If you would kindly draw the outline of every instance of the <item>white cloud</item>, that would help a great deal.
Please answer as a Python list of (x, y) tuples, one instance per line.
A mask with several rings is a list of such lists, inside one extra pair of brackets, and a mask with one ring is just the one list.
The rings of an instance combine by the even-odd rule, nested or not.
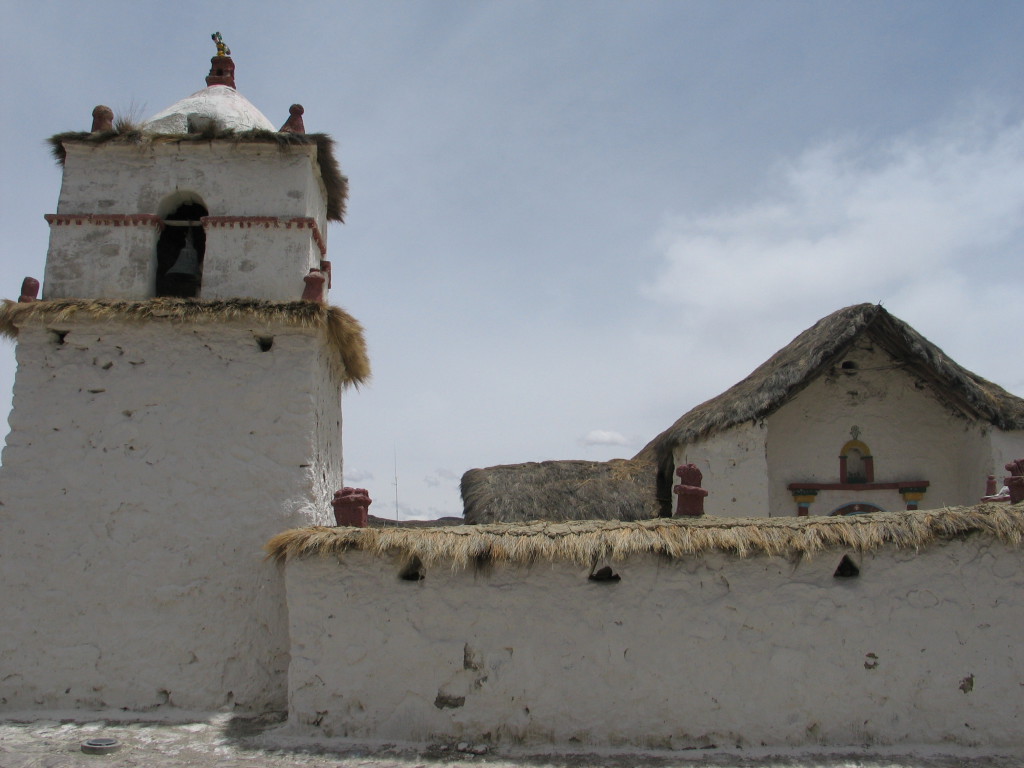
[(580, 440), (584, 444), (590, 446), (604, 445), (611, 446), (624, 446), (629, 445), (629, 441), (619, 432), (608, 430), (592, 430)]
[(686, 306), (684, 324), (699, 330), (775, 322), (801, 308), (820, 316), (851, 303), (958, 294), (984, 296), (983, 287), (1000, 282), (1018, 254), (1024, 220), (1024, 123), (1006, 123), (997, 115), (978, 113), (945, 125), (928, 136), (903, 136), (878, 149), (847, 141), (821, 145), (778, 167), (763, 198), (717, 215), (684, 217), (667, 223), (658, 239), (665, 261), (658, 281), (643, 288), (648, 297)]
[(372, 472), (354, 468), (347, 468), (344, 473), (344, 482), (349, 485), (357, 483), (362, 483), (374, 479), (374, 475)]
[(454, 481), (458, 482), (461, 478), (458, 474), (448, 469), (441, 468), (436, 470), (435, 472), (424, 477), (424, 483), (429, 487), (435, 488), (444, 485), (448, 486)]

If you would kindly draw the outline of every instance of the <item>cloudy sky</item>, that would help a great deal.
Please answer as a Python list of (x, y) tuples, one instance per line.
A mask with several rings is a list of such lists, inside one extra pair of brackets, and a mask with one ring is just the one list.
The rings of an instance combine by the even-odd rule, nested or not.
[[(369, 488), (377, 513), (408, 518), (461, 513), (458, 479), (469, 468), (546, 459), (629, 457), (691, 407), (732, 385), (816, 319), (853, 302), (881, 302), (967, 367), (1024, 397), (1022, 259), (1024, 222), (1024, 4), (1018, 2), (794, 2), (546, 0), (358, 2), (97, 2), (89, 4), (3, 0), (0, 169), (1, 294), (16, 299), (23, 275), (42, 276), (49, 232), (42, 214), (54, 211), (61, 178), (42, 141), (60, 130), (87, 130), (96, 103), (145, 118), (203, 86), (216, 29), (233, 50), (239, 90), (279, 125), (293, 101), (304, 104), (306, 129), (332, 133), (352, 189), (346, 225), (330, 225), (329, 252), (337, 276), (331, 298), (364, 322), (374, 367), (372, 383), (344, 397), (346, 483)], [(14, 369), (13, 346), (0, 347), (0, 409), (7, 410)]]

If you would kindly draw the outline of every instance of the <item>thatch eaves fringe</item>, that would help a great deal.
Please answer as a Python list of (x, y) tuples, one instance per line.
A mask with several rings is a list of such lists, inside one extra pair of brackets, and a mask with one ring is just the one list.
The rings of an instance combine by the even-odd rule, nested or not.
[(865, 303), (844, 308), (827, 316), (802, 333), (741, 381), (723, 393), (693, 408), (650, 442), (635, 458), (656, 460), (669, 473), (673, 446), (688, 444), (739, 424), (764, 419), (788, 402), (820, 374), (839, 362), (859, 337), (867, 336), (888, 352), (909, 373), (927, 382), (932, 392), (952, 409), (966, 416), (983, 420), (1003, 430), (1024, 429), (1024, 400), (962, 367), (911, 327), (878, 305)]
[(334, 354), (335, 373), (344, 384), (357, 386), (370, 378), (370, 364), (361, 324), (341, 308), (308, 301), (279, 302), (251, 299), (212, 300), (164, 298), (146, 300), (127, 301), (64, 299), (21, 303), (5, 300), (0, 307), (0, 335), (16, 339), (19, 327), (29, 323), (59, 324), (78, 321), (101, 321), (110, 320), (140, 322), (198, 323), (246, 321), (268, 324), (278, 323), (292, 327), (322, 329)]
[(469, 470), (462, 476), (461, 487), (465, 520), (470, 524), (525, 522), (532, 520), (558, 521), (592, 519), (615, 520), (640, 520), (659, 516), (659, 508), (655, 492), (656, 468), (649, 462), (617, 459), (605, 462), (577, 460), (532, 462)]
[(97, 146), (110, 143), (139, 146), (162, 143), (222, 142), (230, 144), (272, 144), (282, 151), (286, 151), (295, 146), (317, 145), (317, 161), (327, 195), (327, 216), (329, 220), (343, 222), (348, 194), (348, 179), (341, 171), (334, 152), (335, 142), (327, 133), (294, 134), (263, 130), (253, 130), (240, 132), (219, 130), (213, 127), (203, 132), (188, 134), (147, 134), (133, 125), (122, 129), (94, 133), (84, 132), (66, 132), (57, 134), (47, 139), (57, 164), (63, 165), (66, 158), (65, 143), (79, 143)]
[(589, 568), (602, 559), (623, 560), (636, 555), (655, 555), (676, 559), (719, 552), (744, 557), (759, 555), (788, 558), (809, 557), (828, 550), (843, 549), (865, 553), (889, 546), (918, 550), (941, 540), (975, 533), (990, 536), (1017, 548), (1024, 537), (1024, 505), (984, 504), (979, 506), (837, 517), (733, 518), (660, 519), (634, 522), (590, 521), (492, 525), (426, 529), (318, 527), (286, 531), (272, 538), (266, 546), (269, 557), (278, 561), (315, 556), (339, 556), (350, 550), (365, 551), (378, 556), (396, 556), (408, 562), (416, 558), (425, 566), (445, 564), (456, 570), (479, 564), (523, 565), (532, 563), (562, 561)]

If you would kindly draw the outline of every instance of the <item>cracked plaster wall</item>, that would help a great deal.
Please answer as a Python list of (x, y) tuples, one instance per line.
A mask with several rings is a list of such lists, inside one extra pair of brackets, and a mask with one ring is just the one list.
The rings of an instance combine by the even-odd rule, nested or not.
[[(283, 709), (289, 644), (281, 569), (264, 559), (263, 543), (285, 528), (330, 522), (330, 494), (342, 484), (340, 396), (337, 382), (330, 376), (323, 339), (314, 331), (230, 323), (188, 326), (165, 323), (93, 323), (23, 327), (17, 347), (18, 371), (0, 484), (0, 709), (119, 708), (142, 711), (168, 705), (193, 709)], [(257, 337), (274, 339), (270, 349), (262, 352)]]
[[(326, 195), (316, 162), (316, 146), (293, 146), (285, 150), (269, 145), (211, 141), (88, 146), (68, 143), (57, 214), (133, 215), (144, 214), (167, 216), (183, 201), (201, 201), (211, 217), (249, 217), (313, 218), (323, 239), (327, 238)], [(153, 225), (122, 226), (88, 223), (52, 225), (43, 289), (45, 298), (104, 298), (145, 299), (154, 296), (158, 231)], [(323, 259), (310, 228), (208, 226), (201, 299), (248, 297), (278, 301), (299, 300), (304, 287), (303, 277)]]
[(431, 567), (422, 581), (400, 581), (398, 561), (361, 552), (288, 562), (286, 576), (292, 646), (289, 679), (290, 722), (294, 729), (357, 738), (625, 745), (672, 748), (708, 746), (905, 744), (1022, 745), (1024, 666), (1018, 635), (1024, 623), (1024, 561), (1018, 551), (983, 536), (941, 542), (917, 553), (886, 550), (853, 558), (861, 569), (857, 579), (832, 577), (844, 553), (837, 550), (797, 564), (763, 557), (743, 559), (717, 554), (679, 561), (642, 557), (612, 564), (622, 581), (597, 583), (587, 580), (587, 569), (559, 563), (455, 573), (445, 566)]

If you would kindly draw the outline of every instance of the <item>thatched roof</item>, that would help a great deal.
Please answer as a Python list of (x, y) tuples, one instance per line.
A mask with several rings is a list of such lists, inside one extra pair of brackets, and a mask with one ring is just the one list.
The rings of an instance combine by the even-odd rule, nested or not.
[(638, 555), (654, 554), (676, 560), (716, 552), (740, 556), (807, 557), (830, 550), (872, 551), (891, 546), (901, 549), (921, 549), (941, 540), (976, 534), (990, 536), (1017, 548), (1024, 537), (1024, 505), (984, 504), (975, 506), (921, 511), (881, 513), (840, 517), (817, 516), (745, 519), (714, 517), (687, 519), (661, 519), (636, 522), (584, 521), (556, 523), (503, 524), (444, 528), (336, 528), (318, 527), (286, 531), (272, 538), (265, 547), (270, 557), (279, 561), (314, 556), (341, 556), (351, 550), (366, 551), (378, 556), (397, 556), (410, 563), (417, 559), (425, 566), (446, 565), (454, 569), (497, 563), (520, 565), (542, 562), (564, 561), (591, 568), (602, 559), (621, 560)]
[(197, 323), (236, 321), (322, 329), (330, 346), (335, 353), (335, 373), (344, 384), (357, 385), (369, 379), (370, 365), (361, 324), (342, 309), (310, 301), (276, 302), (250, 299), (213, 300), (157, 298), (148, 300), (130, 301), (68, 299), (17, 303), (6, 299), (0, 306), (0, 334), (15, 339), (20, 326), (33, 322), (57, 325), (77, 320), (92, 321), (112, 320), (138, 322)]
[(369, 527), (383, 528), (383, 527), (420, 528), (425, 528), (459, 526), (464, 524), (464, 519), (460, 517), (444, 517), (426, 520), (406, 519), (402, 520), (390, 518), (383, 518), (372, 515), (368, 515), (368, 523)]
[(638, 461), (614, 460), (607, 462), (585, 461), (546, 461), (468, 470), (462, 477), (461, 486), (465, 520), (472, 524), (542, 520), (556, 521), (594, 519), (609, 520), (636, 520), (656, 517), (659, 511), (655, 495), (655, 471), (652, 464)]
[(237, 132), (212, 130), (190, 134), (147, 134), (133, 126), (123, 126), (118, 129), (98, 133), (80, 132), (66, 132), (57, 134), (48, 139), (53, 154), (59, 165), (63, 164), (66, 157), (65, 143), (97, 145), (112, 143), (139, 146), (155, 143), (217, 142), (227, 144), (250, 144), (255, 143), (275, 145), (283, 153), (293, 147), (315, 145), (317, 149), (317, 160), (327, 195), (327, 218), (333, 221), (343, 221), (348, 197), (348, 179), (341, 171), (334, 153), (334, 140), (327, 134), (321, 133), (299, 134), (260, 130)]
[(865, 336), (896, 359), (906, 371), (924, 381), (942, 402), (967, 418), (984, 420), (1002, 429), (1024, 429), (1024, 400), (958, 365), (931, 342), (877, 304), (860, 304), (840, 310), (815, 323), (734, 387), (691, 410), (653, 440), (630, 461), (600, 462), (570, 461), (518, 464), (471, 470), (463, 476), (462, 492), (467, 523), (515, 522), (529, 520), (600, 519), (638, 520), (671, 513), (674, 448), (746, 422), (761, 420), (783, 406), (820, 375), (839, 364), (854, 343)]
[(939, 348), (879, 305), (859, 304), (832, 313), (801, 334), (740, 382), (721, 394), (692, 409), (648, 444), (636, 457), (656, 460), (666, 469), (674, 447), (689, 443), (742, 423), (764, 419), (789, 401), (819, 375), (838, 364), (857, 340), (866, 337), (901, 363), (904, 370), (927, 383), (933, 393), (950, 408), (968, 418), (981, 420), (1005, 430), (1024, 429), (1024, 400), (958, 365)]

